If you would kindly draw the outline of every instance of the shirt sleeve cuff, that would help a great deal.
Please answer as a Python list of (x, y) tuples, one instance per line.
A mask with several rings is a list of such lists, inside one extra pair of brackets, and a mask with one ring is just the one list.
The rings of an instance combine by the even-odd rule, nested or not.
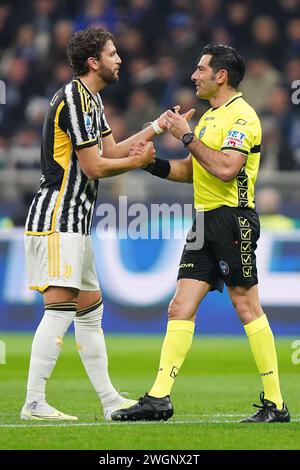
[(80, 149), (84, 148), (91, 147), (97, 144), (97, 138), (91, 140), (89, 140), (76, 145), (75, 144), (75, 149)]
[(227, 147), (223, 147), (222, 146), (221, 151), (226, 150), (227, 150), (235, 151), (242, 154), (246, 156), (248, 156), (249, 152), (246, 150), (233, 147), (231, 147), (225, 146)]

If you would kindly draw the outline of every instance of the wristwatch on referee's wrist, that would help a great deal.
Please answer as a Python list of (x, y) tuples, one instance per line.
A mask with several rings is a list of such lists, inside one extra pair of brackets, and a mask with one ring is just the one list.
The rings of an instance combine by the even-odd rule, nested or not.
[(181, 139), (185, 147), (187, 147), (193, 140), (195, 136), (195, 135), (192, 131), (191, 133), (187, 133), (182, 136), (182, 139)]

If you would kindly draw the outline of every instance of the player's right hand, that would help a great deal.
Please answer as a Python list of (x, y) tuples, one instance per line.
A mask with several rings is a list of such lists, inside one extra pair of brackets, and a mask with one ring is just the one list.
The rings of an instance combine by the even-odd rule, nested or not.
[(154, 162), (155, 154), (155, 149), (152, 142), (143, 141), (139, 141), (132, 144), (129, 154), (129, 156), (135, 156), (138, 161), (138, 166), (141, 168), (146, 167), (150, 164)]

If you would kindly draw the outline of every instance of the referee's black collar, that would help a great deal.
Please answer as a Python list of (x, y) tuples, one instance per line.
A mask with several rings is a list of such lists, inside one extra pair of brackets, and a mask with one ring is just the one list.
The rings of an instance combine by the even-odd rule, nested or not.
[(233, 103), (235, 101), (240, 98), (242, 98), (242, 94), (240, 91), (238, 94), (231, 98), (230, 99), (230, 100), (226, 102), (222, 105), (218, 107), (214, 108), (212, 108), (212, 111), (216, 110), (222, 107), (227, 107)]
[(80, 82), (80, 83), (83, 87), (89, 94), (97, 106), (98, 107), (100, 107), (100, 104), (98, 100), (98, 92), (97, 95), (97, 99), (96, 96), (91, 91), (84, 83), (79, 77), (75, 77), (74, 79)]

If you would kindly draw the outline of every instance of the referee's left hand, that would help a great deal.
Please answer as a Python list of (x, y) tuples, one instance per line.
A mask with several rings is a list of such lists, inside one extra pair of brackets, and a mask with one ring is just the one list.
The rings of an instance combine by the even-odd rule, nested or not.
[(192, 132), (191, 131), (191, 129), (189, 125), (188, 121), (195, 111), (196, 110), (192, 109), (189, 111), (183, 116), (177, 113), (172, 112), (171, 110), (167, 111), (166, 115), (167, 129), (174, 137), (180, 140), (181, 140), (184, 134)]

